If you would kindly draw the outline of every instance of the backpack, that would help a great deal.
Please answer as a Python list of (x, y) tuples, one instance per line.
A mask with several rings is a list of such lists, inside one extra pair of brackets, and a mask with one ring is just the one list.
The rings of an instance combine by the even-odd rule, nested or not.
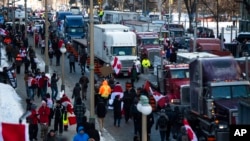
[(161, 115), (158, 120), (158, 123), (160, 128), (164, 128), (167, 127), (168, 120), (165, 116)]

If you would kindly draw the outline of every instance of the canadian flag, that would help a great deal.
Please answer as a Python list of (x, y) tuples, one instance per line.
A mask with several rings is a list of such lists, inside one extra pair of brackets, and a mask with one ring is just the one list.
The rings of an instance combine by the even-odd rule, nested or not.
[(186, 129), (188, 137), (190, 141), (198, 141), (196, 134), (194, 132), (190, 126), (187, 120), (188, 119), (183, 119), (183, 123)]
[(4, 35), (4, 36), (8, 34), (8, 32), (2, 28), (0, 28), (0, 35)]
[(152, 89), (150, 84), (148, 80), (147, 80), (144, 85), (144, 89), (149, 93), (152, 95), (153, 95), (153, 96), (157, 103), (161, 98), (166, 97), (157, 91), (153, 91), (153, 89)]
[[(116, 83), (113, 89), (111, 96), (109, 100), (109, 104), (112, 105), (113, 102), (116, 96), (119, 95), (119, 98), (123, 98), (124, 95), (122, 87), (120, 83)], [(107, 107), (110, 109), (114, 109), (113, 108), (112, 106)]]
[(121, 61), (117, 58), (119, 57), (114, 57), (114, 58), (113, 62), (112, 67), (117, 75), (118, 74), (119, 74), (122, 67)]
[(29, 141), (28, 128), (28, 126), (24, 124), (20, 124), (6, 123), (1, 122), (0, 125), (0, 141)]

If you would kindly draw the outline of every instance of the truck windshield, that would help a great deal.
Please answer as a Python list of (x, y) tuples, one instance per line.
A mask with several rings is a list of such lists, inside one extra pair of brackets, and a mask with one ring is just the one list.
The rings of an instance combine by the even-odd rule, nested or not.
[(216, 86), (211, 88), (211, 94), (212, 98), (217, 99), (225, 98), (227, 99), (243, 97), (249, 97), (250, 95), (249, 86), (247, 85), (233, 85), (231, 86)]
[(172, 69), (171, 72), (171, 78), (189, 78), (189, 70), (187, 69)]
[(111, 53), (113, 54), (111, 55), (117, 56), (132, 55), (132, 56), (136, 55), (136, 48), (131, 46), (124, 46), (120, 47), (121, 46), (117, 47), (113, 47), (113, 49)]
[(158, 39), (159, 38), (154, 38), (156, 39), (142, 39), (142, 43), (145, 45), (158, 45), (159, 44)]
[(70, 33), (80, 33), (84, 32), (84, 31), (83, 27), (71, 27), (67, 28), (67, 31), (65, 32)]

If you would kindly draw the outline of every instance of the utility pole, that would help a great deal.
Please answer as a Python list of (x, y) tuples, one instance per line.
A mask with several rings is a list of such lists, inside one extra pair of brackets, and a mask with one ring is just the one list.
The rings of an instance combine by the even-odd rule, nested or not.
[(197, 18), (198, 14), (197, 11), (198, 13), (197, 8), (197, 0), (195, 0), (195, 14), (194, 25), (193, 23), (194, 27), (194, 35), (193, 48), (193, 52), (197, 51), (196, 50), (196, 46), (197, 42), (196, 44), (197, 40)]
[(25, 2), (25, 29), (24, 33), (25, 31), (25, 37), (24, 35), (26, 41), (27, 35), (27, 0), (23, 1)]
[(94, 36), (94, 20), (93, 15), (94, 17), (93, 12), (93, 0), (90, 0), (90, 16), (89, 14), (90, 22), (90, 115), (89, 122), (91, 123), (95, 123), (95, 115), (94, 108), (95, 110), (94, 101), (95, 103), (94, 98), (94, 66), (95, 68), (94, 63), (94, 38), (93, 40)]

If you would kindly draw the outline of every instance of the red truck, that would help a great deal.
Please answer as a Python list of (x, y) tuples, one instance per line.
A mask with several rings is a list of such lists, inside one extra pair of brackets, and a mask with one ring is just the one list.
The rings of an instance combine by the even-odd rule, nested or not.
[(157, 33), (153, 32), (135, 32), (137, 41), (137, 52), (139, 57), (141, 58), (145, 57), (142, 55), (146, 55), (149, 59), (150, 60), (152, 65), (150, 66), (153, 66), (154, 61), (154, 57), (156, 56), (161, 57), (161, 47), (159, 43), (159, 37)]
[[(195, 51), (200, 52), (207, 52), (220, 56), (230, 56), (232, 55), (230, 51), (223, 50), (223, 47), (221, 47), (221, 40), (216, 38), (197, 38), (196, 41), (196, 45), (197, 43)], [(192, 37), (190, 40), (190, 50), (188, 51), (193, 52), (193, 48), (194, 40)]]

